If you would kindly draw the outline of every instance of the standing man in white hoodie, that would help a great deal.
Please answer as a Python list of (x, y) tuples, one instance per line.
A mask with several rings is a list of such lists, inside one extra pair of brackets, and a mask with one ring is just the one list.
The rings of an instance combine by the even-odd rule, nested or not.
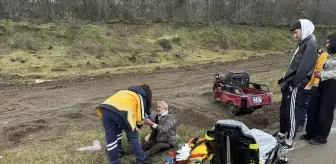
[(283, 149), (288, 150), (293, 150), (293, 141), (295, 137), (296, 133), (296, 122), (298, 115), (295, 114), (299, 111), (300, 97), (301, 91), (298, 91), (299, 88), (304, 88), (310, 80), (313, 72), (314, 67), (318, 57), (317, 52), (318, 45), (317, 45), (315, 37), (313, 34), (315, 28), (312, 22), (306, 19), (301, 19), (295, 23), (291, 29), (294, 35), (294, 39), (298, 42), (297, 48), (289, 65), (287, 70), (282, 78), (278, 82), (280, 88), (282, 92), (282, 97), (280, 109), (280, 129), (274, 136), (279, 140), (283, 140), (282, 145)]

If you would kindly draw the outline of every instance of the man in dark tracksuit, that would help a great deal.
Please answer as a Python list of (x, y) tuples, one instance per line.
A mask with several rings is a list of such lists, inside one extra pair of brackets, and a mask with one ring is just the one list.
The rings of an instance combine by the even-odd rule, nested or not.
[(300, 19), (294, 26), (290, 31), (294, 31), (294, 38), (299, 42), (297, 48), (285, 74), (283, 78), (278, 81), (279, 86), (282, 92), (282, 97), (280, 109), (280, 130), (274, 136), (279, 140), (285, 140), (281, 143), (284, 150), (293, 150), (293, 141), (295, 137), (296, 133), (296, 122), (297, 118), (296, 114), (299, 110), (300, 99), (300, 95), (302, 92), (297, 90), (303, 86), (304, 86), (310, 81), (317, 58), (317, 44), (315, 38), (313, 34), (314, 30), (314, 26), (312, 22), (305, 19)]

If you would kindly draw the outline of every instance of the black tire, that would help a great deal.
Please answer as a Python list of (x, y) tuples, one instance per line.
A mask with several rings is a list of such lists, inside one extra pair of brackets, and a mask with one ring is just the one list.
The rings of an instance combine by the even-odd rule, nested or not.
[(238, 107), (232, 102), (231, 101), (228, 105), (228, 109), (231, 114), (234, 115), (238, 115), (238, 114), (240, 111)]
[(248, 110), (248, 114), (251, 114), (259, 108), (249, 108)]
[(220, 104), (220, 101), (216, 99), (218, 98), (215, 97), (215, 93), (213, 93), (213, 98), (214, 104)]

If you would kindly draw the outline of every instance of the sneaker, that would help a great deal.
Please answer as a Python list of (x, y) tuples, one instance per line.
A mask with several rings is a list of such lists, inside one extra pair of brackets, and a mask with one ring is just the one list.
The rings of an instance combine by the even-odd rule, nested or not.
[(293, 150), (293, 144), (289, 145), (289, 143), (288, 145), (285, 141), (281, 143), (281, 145), (282, 149), (286, 151), (290, 151)]
[(278, 141), (282, 141), (285, 140), (285, 136), (283, 133), (283, 135), (279, 133), (281, 132), (275, 132), (277, 133), (273, 134), (273, 138), (274, 136)]
[(301, 140), (305, 140), (306, 141), (311, 139), (310, 135), (309, 137), (308, 134), (305, 134), (301, 136), (300, 139)]

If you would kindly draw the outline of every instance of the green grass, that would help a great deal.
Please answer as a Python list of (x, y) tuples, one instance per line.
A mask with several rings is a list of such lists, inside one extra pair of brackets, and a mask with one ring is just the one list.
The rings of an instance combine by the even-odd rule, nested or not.
[[(107, 156), (104, 150), (97, 151), (93, 152), (84, 152), (76, 151), (76, 148), (92, 145), (92, 141), (97, 139), (100, 141), (103, 148), (105, 147), (104, 132), (100, 130), (84, 130), (79, 127), (73, 127), (68, 129), (67, 133), (61, 139), (55, 140), (48, 140), (44, 141), (34, 140), (25, 144), (12, 149), (8, 149), (3, 151), (4, 158), (0, 159), (0, 163), (3, 164), (22, 163), (29, 164), (80, 164), (107, 163)], [(184, 143), (188, 141), (190, 137), (204, 137), (207, 129), (202, 129), (195, 127), (188, 126), (181, 124), (178, 129), (179, 142)], [(160, 153), (152, 159), (157, 163), (163, 163), (164, 157), (168, 155), (165, 153)], [(135, 160), (132, 155), (121, 158), (121, 163), (130, 163)], [(141, 130), (141, 138), (143, 139), (145, 135), (149, 134), (149, 128), (145, 128)], [(125, 133), (122, 140), (124, 147), (129, 147), (126, 141)]]
[[(247, 58), (248, 56), (281, 53), (293, 49), (294, 42), (291, 34), (286, 27), (266, 27), (234, 25), (193, 27), (187, 26), (178, 26), (163, 24), (141, 25), (107, 24), (77, 24), (48, 24), (36, 25), (24, 22), (19, 23), (1, 20), (0, 25), (0, 83), (18, 83), (33, 82), (37, 79), (47, 79), (66, 78), (76, 76), (89, 76), (135, 72), (149, 72), (168, 67), (173, 68), (213, 62), (220, 62)], [(332, 28), (322, 27), (317, 27), (316, 32), (317, 39), (322, 43), (327, 33)]]
[[(249, 56), (283, 52), (292, 47), (293, 43), (291, 34), (284, 28), (262, 27), (230, 25), (224, 26), (189, 27), (168, 25), (164, 24), (144, 25), (134, 25), (112, 24), (99, 25), (85, 24), (81, 25), (65, 24), (48, 24), (36, 25), (22, 22), (18, 23), (4, 20), (0, 22), (0, 79), (1, 83), (14, 83), (33, 82), (37, 79), (47, 79), (64, 78), (76, 76), (92, 76), (106, 74), (114, 74), (140, 71), (147, 72), (169, 67), (173, 68), (212, 62), (221, 62), (230, 60), (243, 59)], [(164, 41), (168, 42), (160, 45)]]

